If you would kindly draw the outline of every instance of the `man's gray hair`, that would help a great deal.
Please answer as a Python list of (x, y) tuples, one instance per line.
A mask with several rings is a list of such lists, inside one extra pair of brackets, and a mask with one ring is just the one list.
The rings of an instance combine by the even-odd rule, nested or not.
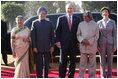
[(89, 11), (84, 12), (88, 15), (86, 16), (91, 19), (92, 21), (93, 19), (93, 17), (91, 12)]
[(71, 6), (73, 7), (74, 10), (74, 8), (72, 4), (71, 3), (67, 3), (69, 4), (66, 4), (65, 9), (67, 12), (68, 7)]

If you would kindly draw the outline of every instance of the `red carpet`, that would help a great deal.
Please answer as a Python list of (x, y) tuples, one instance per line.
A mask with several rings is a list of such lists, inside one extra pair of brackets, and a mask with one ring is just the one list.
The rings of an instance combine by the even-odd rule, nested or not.
[[(13, 78), (14, 74), (14, 70), (2, 70), (1, 68), (1, 78)], [(59, 75), (58, 70), (49, 70), (49, 74), (48, 77), (51, 78), (58, 78), (58, 73)], [(117, 69), (113, 69), (112, 72), (112, 78), (117, 78)], [(96, 70), (96, 78), (101, 78), (100, 74), (100, 70)], [(34, 74), (30, 74), (31, 78), (36, 78), (36, 71), (34, 71)], [(78, 78), (79, 77), (78, 74), (79, 76), (78, 72), (80, 71), (76, 70), (75, 73), (75, 77), (73, 78)], [(88, 78), (88, 70), (86, 70), (85, 78)], [(66, 74), (66, 78), (68, 78), (67, 72)], [(107, 72), (107, 71), (106, 70), (106, 72)]]

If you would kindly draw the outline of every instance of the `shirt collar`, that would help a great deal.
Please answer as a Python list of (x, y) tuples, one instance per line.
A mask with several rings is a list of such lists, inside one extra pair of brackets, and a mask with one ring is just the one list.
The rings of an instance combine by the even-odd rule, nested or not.
[[(69, 19), (69, 15), (67, 14), (66, 15)], [(71, 17), (72, 19), (72, 14)]]
[(39, 22), (42, 22), (46, 20), (42, 20), (38, 19)]
[[(108, 19), (106, 23), (107, 23), (112, 20), (109, 18)], [(105, 22), (103, 18), (102, 20), (104, 22)]]
[(90, 23), (94, 21), (92, 20), (88, 22), (84, 21), (87, 23)]
[[(69, 15), (67, 14), (66, 13), (67, 19), (69, 22)], [(71, 17), (71, 24), (72, 22), (73, 13), (70, 17)]]

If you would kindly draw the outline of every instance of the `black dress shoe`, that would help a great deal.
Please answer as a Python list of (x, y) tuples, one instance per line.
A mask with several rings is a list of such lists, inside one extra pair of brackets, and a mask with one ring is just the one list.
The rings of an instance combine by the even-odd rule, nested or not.
[(51, 69), (50, 64), (48, 68), (49, 69)]
[(8, 66), (8, 64), (5, 64), (5, 66)]

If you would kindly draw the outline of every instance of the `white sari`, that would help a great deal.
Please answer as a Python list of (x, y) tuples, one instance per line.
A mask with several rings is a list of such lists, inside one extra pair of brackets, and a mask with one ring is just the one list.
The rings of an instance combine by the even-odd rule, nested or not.
[[(11, 34), (11, 39), (15, 41), (11, 43), (15, 45), (12, 47), (11, 48), (15, 50), (16, 55), (15, 62), (15, 68), (16, 66), (14, 78), (29, 78), (30, 77), (29, 64), (29, 51), (28, 53), (29, 46), (29, 42), (24, 42), (23, 39), (29, 39), (30, 35), (30, 30), (26, 27), (24, 27), (21, 29), (17, 27), (16, 27), (12, 29)], [(15, 38), (16, 38), (19, 37), (21, 38), (15, 40)]]

